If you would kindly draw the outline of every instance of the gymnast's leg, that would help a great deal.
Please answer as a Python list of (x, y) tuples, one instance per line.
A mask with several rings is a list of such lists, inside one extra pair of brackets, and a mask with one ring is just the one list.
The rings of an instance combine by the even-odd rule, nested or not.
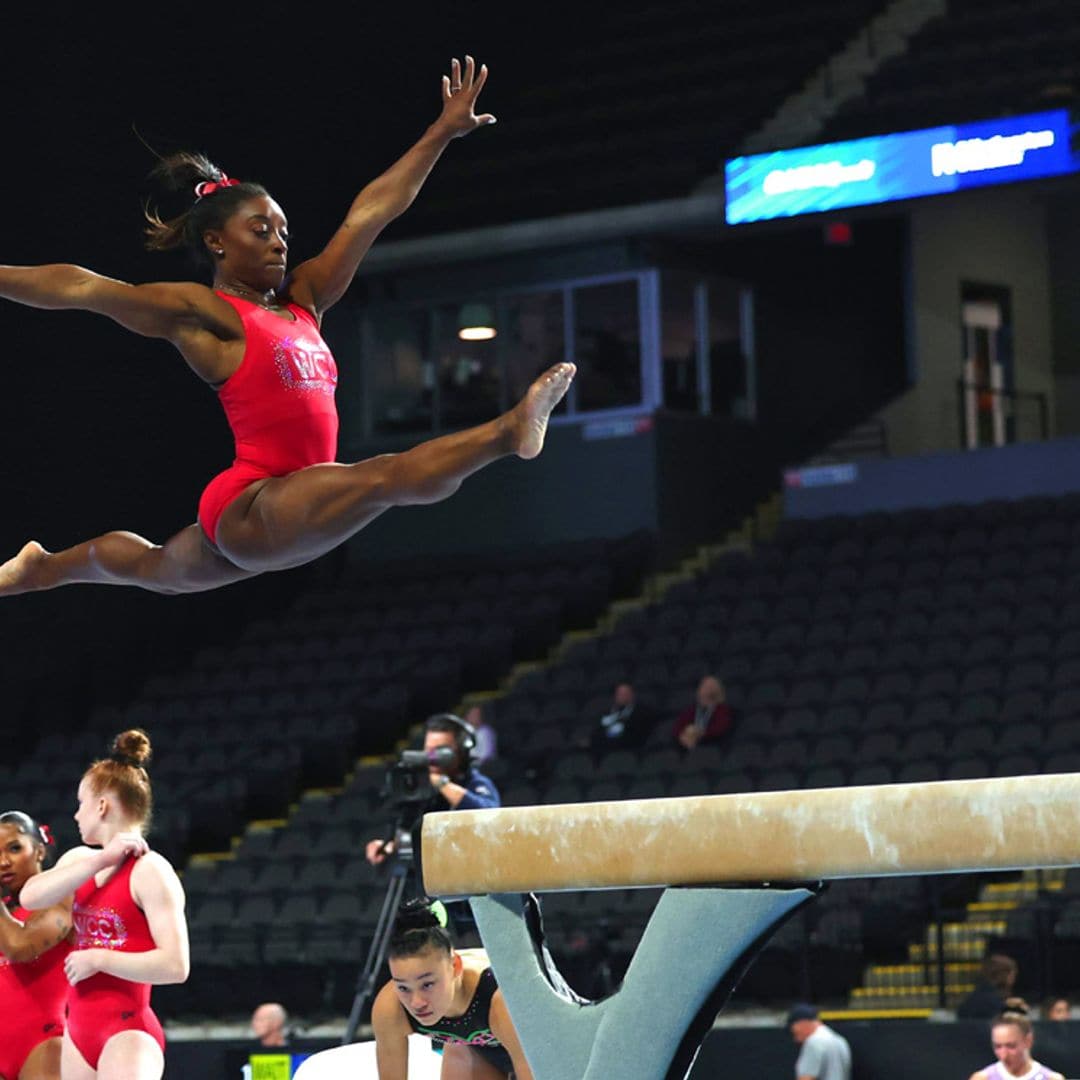
[(62, 1040), (61, 1061), (61, 1070), (60, 1074), (63, 1080), (95, 1080), (96, 1072), (86, 1061), (72, 1040), (69, 1033), (65, 1032)]
[(212, 549), (198, 525), (190, 525), (161, 545), (156, 545), (133, 533), (118, 531), (108, 533), (60, 552), (49, 553), (36, 541), (28, 542), (15, 557), (0, 566), (0, 596), (50, 589), (75, 583), (130, 585), (163, 594), (174, 594), (206, 591), (253, 576), (253, 572), (240, 569)]
[(112, 532), (54, 554), (33, 541), (0, 567), (0, 597), (82, 583), (129, 585), (164, 594), (208, 591), (266, 571), (300, 566), (331, 550), (390, 507), (438, 502), (452, 494), (466, 477), (505, 455), (533, 458), (541, 451), (550, 413), (566, 393), (576, 369), (570, 364), (557, 364), (537, 380), (514, 409), (487, 424), (431, 440), (400, 454), (387, 454), (351, 465), (317, 464), (284, 477), (254, 483), (225, 509), (217, 526), (218, 551), (209, 545), (199, 525), (191, 525), (160, 546), (129, 532)]
[(466, 1046), (458, 1045), (449, 1045), (443, 1049), (440, 1080), (507, 1080), (507, 1074), (475, 1053)]
[(97, 1064), (96, 1080), (160, 1080), (164, 1071), (164, 1057), (162, 1049), (150, 1034), (141, 1030), (125, 1030), (114, 1034), (105, 1044)]
[(571, 363), (557, 364), (535, 381), (517, 406), (491, 422), (425, 442), (405, 452), (383, 455), (351, 465), (321, 464), (253, 485), (225, 509), (218, 524), (217, 542), (223, 553), (239, 566), (255, 571), (283, 569), (308, 562), (341, 544), (389, 507), (435, 503), (453, 494), (465, 478), (503, 456), (535, 457), (542, 448), (549, 416), (568, 389), (576, 369)]
[(57, 1037), (44, 1040), (35, 1047), (27, 1057), (18, 1075), (17, 1080), (53, 1080), (60, 1075), (61, 1057), (61, 1039)]

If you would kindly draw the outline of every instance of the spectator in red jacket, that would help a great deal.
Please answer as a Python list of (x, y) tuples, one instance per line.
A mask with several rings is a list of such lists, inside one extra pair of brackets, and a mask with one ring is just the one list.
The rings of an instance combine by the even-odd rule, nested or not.
[(719, 741), (730, 732), (733, 721), (732, 711), (726, 700), (725, 689), (720, 679), (713, 675), (706, 675), (701, 679), (696, 692), (695, 703), (681, 711), (674, 725), (674, 738), (684, 749), (691, 750), (702, 743)]

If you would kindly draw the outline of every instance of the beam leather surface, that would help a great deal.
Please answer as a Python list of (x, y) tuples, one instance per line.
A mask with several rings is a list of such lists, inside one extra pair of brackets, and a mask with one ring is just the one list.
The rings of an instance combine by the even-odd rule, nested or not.
[(840, 878), (1071, 866), (1080, 864), (1080, 773), (1036, 776), (557, 805), (425, 814), (422, 829), (422, 869), (426, 893), (443, 897), (582, 889), (826, 880)]

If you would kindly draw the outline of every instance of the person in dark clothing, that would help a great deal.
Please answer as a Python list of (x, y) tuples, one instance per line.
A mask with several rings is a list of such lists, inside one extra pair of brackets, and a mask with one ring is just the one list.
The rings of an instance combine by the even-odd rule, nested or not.
[(1006, 999), (1010, 996), (1018, 974), (1018, 965), (1014, 959), (1003, 954), (990, 954), (984, 959), (979, 980), (974, 989), (957, 1005), (956, 1014), (958, 1019), (993, 1019), (1004, 1010)]
[(611, 704), (597, 720), (587, 738), (580, 741), (582, 746), (587, 746), (597, 756), (614, 749), (637, 749), (644, 743), (649, 734), (656, 717), (648, 705), (639, 700), (632, 685), (625, 681), (614, 688)]
[[(475, 728), (450, 712), (432, 715), (426, 722), (423, 749), (431, 760), (427, 775), (431, 790), (430, 797), (412, 807), (412, 824), (403, 823), (402, 830), (389, 839), (378, 838), (368, 842), (365, 852), (368, 862), (376, 866), (384, 864), (398, 852), (400, 844), (411, 848), (411, 853), (419, 853), (423, 816), (431, 812), (498, 808), (501, 804), (501, 797), (494, 783), (474, 766), (477, 741)], [(457, 901), (447, 905), (453, 927), (460, 940), (476, 931), (468, 901)], [(410, 857), (407, 866), (408, 894), (422, 895), (422, 882), (418, 867)], [(447, 749), (454, 753), (449, 763), (436, 761)]]
[[(451, 764), (431, 764), (427, 773), (432, 792), (430, 799), (418, 807), (418, 818), (426, 812), (498, 808), (501, 804), (501, 797), (493, 782), (472, 765), (472, 756), (476, 746), (476, 735), (472, 726), (450, 713), (433, 715), (426, 721), (423, 751), (432, 756), (447, 747), (455, 753)], [(395, 852), (395, 840), (378, 838), (369, 841), (366, 847), (366, 859), (374, 865), (380, 865)]]

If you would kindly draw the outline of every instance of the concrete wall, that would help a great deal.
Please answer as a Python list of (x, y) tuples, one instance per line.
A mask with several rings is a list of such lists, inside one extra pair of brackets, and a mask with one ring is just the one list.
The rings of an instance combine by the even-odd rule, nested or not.
[(1004, 286), (1011, 291), (1016, 390), (1050, 393), (1053, 420), (1053, 353), (1047, 213), (1043, 197), (1027, 187), (979, 191), (927, 200), (914, 206), (910, 214), (911, 274), (910, 349), (915, 385), (880, 414), (887, 423), (891, 453), (898, 456), (959, 448), (960, 441), (956, 381), (962, 373), (960, 309), (962, 282)]
[[(968, 1076), (993, 1060), (988, 1028), (985, 1022), (932, 1023), (919, 1020), (884, 1020), (831, 1023), (852, 1046), (854, 1080), (906, 1080), (912, 1076), (947, 1079)], [(719, 1077), (792, 1078), (797, 1049), (785, 1027), (772, 1025), (760, 1027), (719, 1027), (710, 1032), (691, 1071), (689, 1080), (712, 1080)], [(167, 1047), (166, 1076), (170, 1080), (198, 1076), (231, 1078), (240, 1076), (240, 1064), (251, 1050), (251, 1043), (199, 1040), (190, 1042), (170, 1041)], [(1068, 1076), (1080, 1075), (1080, 1022), (1036, 1023), (1034, 1057)], [(301, 1039), (296, 1042), (295, 1051), (313, 1053), (336, 1045), (327, 1039)], [(619, 1077), (619, 1062), (612, 1062), (611, 1077)]]
[(776, 485), (780, 476), (760, 433), (743, 421), (678, 414), (660, 414), (553, 427), (541, 456), (530, 463), (514, 459), (500, 460), (467, 480), (456, 494), (436, 505), (392, 510), (365, 528), (348, 545), (349, 558), (358, 560), (531, 548), (546, 543), (619, 537), (641, 530), (657, 533), (661, 556), (674, 557), (736, 525)]
[(1080, 211), (1080, 201), (1075, 191), (1064, 190), (1051, 196), (1047, 202), (1053, 343), (1053, 363), (1056, 384), (1055, 401), (1056, 430), (1061, 434), (1080, 434)]
[(1060, 496), (1080, 489), (1080, 437), (992, 448), (867, 461), (789, 471), (785, 476), (784, 511), (785, 517), (806, 518), (886, 512), (1036, 496)]
[[(931, 1023), (919, 1020), (884, 1020), (829, 1023), (848, 1040), (852, 1050), (853, 1080), (900, 1080), (916, 1076), (943, 1080), (966, 1077), (994, 1061), (986, 1022)], [(710, 1033), (690, 1074), (690, 1080), (708, 1080), (729, 1075), (761, 1077), (793, 1077), (797, 1049), (786, 1029), (717, 1028)], [(1080, 1072), (1080, 1022), (1037, 1023), (1033, 1057), (1070, 1078)], [(731, 1069), (731, 1062), (738, 1062), (738, 1069)]]

